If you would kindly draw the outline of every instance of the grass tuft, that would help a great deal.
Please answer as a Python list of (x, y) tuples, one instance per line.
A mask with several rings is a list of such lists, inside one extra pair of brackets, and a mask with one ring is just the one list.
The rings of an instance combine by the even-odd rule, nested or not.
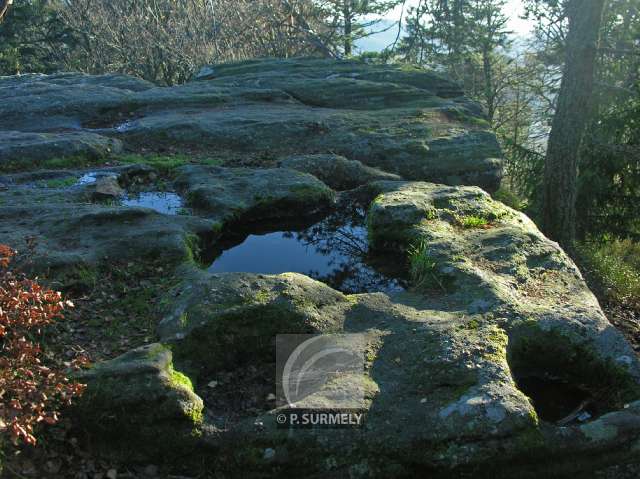
[(408, 256), (410, 267), (410, 275), (412, 282), (416, 288), (426, 290), (439, 289), (443, 291), (447, 291), (447, 287), (450, 279), (441, 273), (438, 268), (438, 262), (430, 255), (427, 244), (422, 240), (409, 248), (408, 252)]

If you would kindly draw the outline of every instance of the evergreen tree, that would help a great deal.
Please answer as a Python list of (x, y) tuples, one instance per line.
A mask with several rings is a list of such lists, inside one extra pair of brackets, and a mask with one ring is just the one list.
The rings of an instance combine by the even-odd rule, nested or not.
[(499, 49), (504, 49), (509, 46), (507, 26), (508, 18), (502, 13), (507, 0), (471, 0), (468, 9), (469, 38), (471, 42), (469, 49), (480, 57), (483, 79), (483, 90), (482, 95), (475, 95), (481, 97), (486, 108), (489, 120), (493, 122), (498, 104), (498, 97), (500, 93), (500, 81), (496, 76), (498, 63), (504, 61), (504, 53)]
[(352, 55), (355, 41), (371, 34), (371, 28), (378, 24), (381, 20), (370, 20), (366, 17), (373, 15), (380, 15), (389, 11), (402, 2), (402, 0), (320, 0), (318, 5), (325, 10), (329, 24), (337, 33), (338, 43), (344, 55), (348, 57)]
[(504, 51), (509, 44), (506, 26), (508, 18), (502, 13), (506, 0), (426, 0), (408, 11), (407, 34), (400, 47), (399, 52), (407, 61), (426, 63), (446, 71), (448, 75), (462, 84), (468, 94), (485, 105), (490, 120), (493, 121), (498, 107), (498, 100), (504, 84), (495, 76), (499, 69), (497, 65), (506, 63)]

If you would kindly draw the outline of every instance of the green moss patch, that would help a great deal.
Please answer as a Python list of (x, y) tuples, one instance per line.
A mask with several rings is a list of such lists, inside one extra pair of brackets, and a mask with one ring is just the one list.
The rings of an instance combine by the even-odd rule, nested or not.
[(218, 166), (223, 163), (223, 159), (209, 157), (195, 156), (184, 154), (165, 155), (153, 154), (129, 154), (116, 157), (115, 159), (120, 163), (127, 164), (145, 164), (155, 168), (161, 175), (170, 175), (179, 167), (189, 164), (200, 164), (214, 166)]
[(475, 216), (466, 216), (459, 218), (460, 225), (466, 228), (482, 228), (488, 226), (490, 223), (488, 219), (479, 216)]

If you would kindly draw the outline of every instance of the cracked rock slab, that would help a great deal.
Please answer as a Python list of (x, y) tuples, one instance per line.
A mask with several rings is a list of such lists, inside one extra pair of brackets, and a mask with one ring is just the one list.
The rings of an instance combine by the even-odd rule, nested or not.
[(319, 179), (332, 188), (339, 191), (354, 189), (374, 181), (389, 180), (401, 180), (400, 176), (388, 173), (376, 168), (369, 167), (358, 161), (352, 160), (336, 155), (299, 155), (285, 158), (280, 161), (280, 167), (292, 169), (311, 174)]

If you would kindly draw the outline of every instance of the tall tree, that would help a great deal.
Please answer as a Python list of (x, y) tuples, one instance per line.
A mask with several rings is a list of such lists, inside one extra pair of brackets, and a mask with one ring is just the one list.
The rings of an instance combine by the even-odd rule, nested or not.
[(567, 13), (569, 24), (566, 42), (566, 53), (565, 66), (545, 159), (542, 220), (545, 233), (562, 244), (566, 248), (571, 248), (575, 237), (575, 207), (577, 190), (578, 161), (583, 136), (590, 116), (597, 48), (604, 4), (604, 0), (568, 0), (567, 5)]
[(400, 53), (408, 60), (415, 60), (445, 67), (450, 75), (455, 79), (461, 81), (464, 75), (465, 61), (468, 57), (470, 43), (469, 0), (421, 0), (417, 5), (409, 10), (407, 25), (408, 35), (404, 38), (400, 48)]
[(483, 103), (486, 108), (489, 120), (493, 122), (501, 100), (505, 100), (505, 67), (510, 61), (504, 52), (510, 44), (507, 27), (508, 19), (504, 14), (506, 0), (423, 0), (410, 10), (407, 23), (408, 34), (403, 40), (399, 52), (407, 60), (430, 64), (444, 68), (451, 77), (463, 85), (467, 94)]

